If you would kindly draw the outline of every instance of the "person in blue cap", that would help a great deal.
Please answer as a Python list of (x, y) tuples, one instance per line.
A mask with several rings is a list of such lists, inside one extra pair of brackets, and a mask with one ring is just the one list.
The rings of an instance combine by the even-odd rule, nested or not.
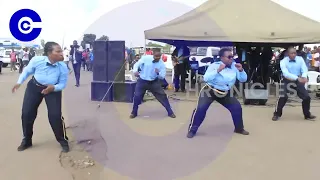
[(133, 66), (133, 72), (137, 78), (138, 77), (136, 86), (134, 96), (133, 108), (130, 117), (132, 119), (138, 116), (138, 107), (141, 103), (146, 92), (147, 91), (151, 92), (155, 97), (165, 108), (167, 112), (169, 117), (176, 118), (176, 117), (170, 105), (166, 94), (161, 86), (162, 82), (166, 75), (166, 67), (164, 63), (161, 59), (161, 51), (158, 49), (154, 49), (153, 55), (145, 55)]
[(188, 131), (187, 138), (193, 138), (196, 134), (200, 126), (205, 118), (207, 110), (213, 101), (216, 101), (222, 105), (230, 111), (233, 121), (235, 128), (234, 132), (245, 135), (249, 135), (249, 133), (244, 129), (241, 104), (239, 102), (230, 92), (237, 79), (241, 82), (247, 82), (247, 74), (243, 69), (241, 64), (235, 63), (233, 59), (232, 50), (224, 48), (219, 51), (219, 54), (221, 61), (215, 62), (209, 66), (204, 76), (204, 80), (206, 84), (200, 91), (197, 106), (192, 115), (191, 120)]

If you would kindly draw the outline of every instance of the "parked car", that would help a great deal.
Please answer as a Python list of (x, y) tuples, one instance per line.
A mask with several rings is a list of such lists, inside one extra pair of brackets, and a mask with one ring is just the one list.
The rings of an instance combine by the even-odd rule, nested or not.
[(2, 58), (2, 62), (3, 62), (2, 66), (5, 67), (7, 67), (10, 63), (10, 56), (11, 50), (9, 50), (5, 49), (7, 50), (2, 50), (0, 51), (0, 55)]

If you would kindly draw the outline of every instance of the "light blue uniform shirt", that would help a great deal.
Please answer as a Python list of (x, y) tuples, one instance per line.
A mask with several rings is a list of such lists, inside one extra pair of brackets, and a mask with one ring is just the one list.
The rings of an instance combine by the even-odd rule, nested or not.
[(22, 73), (19, 77), (17, 84), (21, 84), (31, 75), (33, 75), (37, 82), (43, 85), (54, 85), (55, 88), (54, 91), (59, 91), (63, 90), (66, 86), (69, 72), (67, 67), (65, 63), (63, 62), (59, 62), (52, 64), (50, 62), (47, 56), (37, 56), (33, 58), (25, 68), (24, 68)]
[(219, 90), (226, 91), (230, 90), (235, 83), (237, 78), (240, 82), (246, 82), (247, 80), (247, 75), (245, 71), (240, 72), (235, 66), (236, 63), (234, 61), (231, 65), (230, 68), (226, 68), (219, 72), (216, 71), (219, 69), (220, 64), (224, 63), (220, 60), (219, 62), (215, 62), (209, 65), (209, 66), (204, 76), (204, 81), (211, 86)]
[(297, 80), (299, 76), (300, 77), (303, 77), (307, 78), (307, 75), (308, 69), (303, 58), (300, 56), (296, 56), (295, 60), (290, 60), (290, 58), (288, 57), (286, 57), (280, 61), (280, 67), (282, 71), (283, 76), (288, 79), (291, 80)]
[[(163, 79), (165, 78), (166, 74), (166, 67), (163, 61), (161, 59), (159, 62), (153, 63), (154, 57), (153, 59), (153, 55), (144, 55), (146, 56), (142, 56), (140, 60), (136, 63), (135, 62), (133, 69), (133, 73), (138, 72), (139, 67), (140, 69), (140, 78), (144, 80), (151, 81), (155, 80), (156, 78)], [(155, 71), (156, 67), (159, 71), (159, 73), (158, 75)]]

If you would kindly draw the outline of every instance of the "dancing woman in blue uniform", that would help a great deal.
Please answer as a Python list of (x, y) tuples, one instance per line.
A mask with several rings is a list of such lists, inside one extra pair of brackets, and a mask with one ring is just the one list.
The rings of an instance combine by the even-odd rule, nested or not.
[(189, 138), (193, 138), (196, 134), (201, 124), (205, 118), (207, 110), (213, 101), (216, 101), (222, 105), (230, 111), (233, 121), (235, 128), (234, 132), (245, 135), (249, 135), (248, 131), (244, 130), (242, 115), (242, 108), (239, 102), (230, 92), (237, 79), (241, 82), (247, 82), (247, 74), (243, 69), (241, 64), (233, 62), (232, 50), (224, 48), (220, 50), (219, 54), (221, 61), (211, 64), (208, 68), (204, 76), (204, 80), (206, 84), (200, 91), (199, 97), (196, 109), (193, 112), (187, 136)]

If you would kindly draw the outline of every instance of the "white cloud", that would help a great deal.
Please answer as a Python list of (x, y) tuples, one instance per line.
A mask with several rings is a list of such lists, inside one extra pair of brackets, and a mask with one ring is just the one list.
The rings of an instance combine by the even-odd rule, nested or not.
[[(3, 4), (5, 8), (1, 8), (0, 29), (0, 37), (11, 37), (8, 26), (11, 15), (16, 11), (22, 8), (28, 8), (33, 9), (39, 13), (43, 22), (43, 29), (41, 35), (38, 39), (44, 39), (47, 41), (56, 41), (61, 43), (65, 34), (65, 44), (71, 44), (72, 40), (80, 38), (85, 30), (96, 20), (101, 16), (115, 8), (119, 7), (128, 3), (136, 2), (136, 0), (97, 0), (98, 2), (97, 8), (90, 13), (86, 4), (86, 3), (73, 0), (57, 0), (48, 2), (43, 0), (28, 0), (27, 2), (22, 0), (16, 0), (12, 2), (5, 0), (0, 0), (1, 7)], [(299, 1), (285, 0), (273, 0), (288, 8), (313, 19), (320, 21), (320, 13), (319, 9), (320, 5), (320, 1), (310, 0)], [(207, 0), (173, 0), (182, 3), (192, 7), (198, 6)], [(157, 7), (157, 3), (161, 3), (161, 0), (149, 0), (155, 2), (155, 8)], [(123, 14), (129, 18), (130, 20), (130, 14)], [(265, 13), (273, 13), (271, 11)]]

